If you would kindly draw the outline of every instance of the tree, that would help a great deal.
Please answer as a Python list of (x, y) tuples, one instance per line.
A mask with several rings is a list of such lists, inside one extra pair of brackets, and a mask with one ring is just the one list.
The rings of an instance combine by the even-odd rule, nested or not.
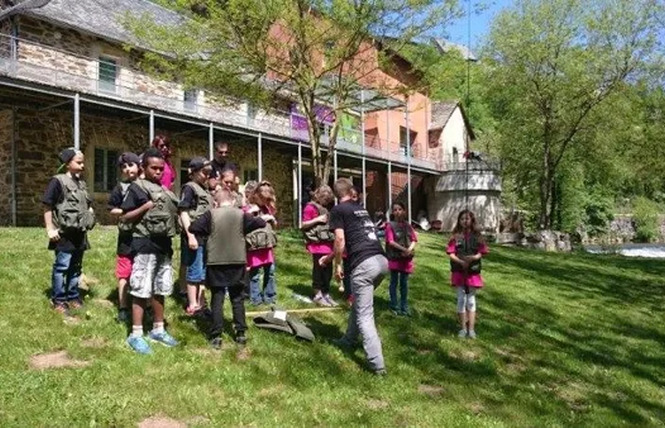
[(646, 63), (655, 60), (653, 50), (658, 42), (657, 16), (661, 6), (656, 0), (640, 0), (632, 2), (604, 0), (520, 0), (514, 7), (501, 13), (492, 25), (486, 52), (490, 75), (488, 91), (501, 136), (505, 169), (517, 177), (516, 183), (524, 193), (534, 189), (537, 197), (538, 227), (552, 228), (558, 201), (554, 197), (558, 170), (567, 153), (576, 145), (581, 152), (588, 140), (581, 135), (592, 125), (590, 120), (593, 112), (607, 99), (646, 70)]
[[(161, 0), (162, 4), (188, 17), (177, 27), (163, 27), (147, 18), (128, 18), (127, 23), (142, 44), (152, 51), (144, 56), (144, 65), (166, 77), (182, 81), (185, 85), (204, 89), (224, 97), (235, 97), (269, 108), (276, 99), (294, 99), (306, 118), (312, 154), (313, 171), (318, 182), (326, 183), (330, 175), (332, 158), (344, 112), (361, 107), (374, 100), (371, 95), (361, 100), (357, 97), (359, 85), (378, 89), (377, 96), (405, 95), (421, 86), (415, 70), (408, 70), (409, 84), (396, 86), (376, 72), (381, 68), (390, 67), (390, 59), (399, 58), (412, 41), (431, 33), (457, 14), (456, 0), (168, 0)], [(322, 105), (328, 113), (331, 124), (327, 153), (322, 150), (322, 132), (318, 125)]]

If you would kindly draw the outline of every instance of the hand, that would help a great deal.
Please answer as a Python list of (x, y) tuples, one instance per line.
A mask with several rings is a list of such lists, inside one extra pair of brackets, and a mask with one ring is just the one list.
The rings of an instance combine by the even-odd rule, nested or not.
[(198, 241), (197, 241), (194, 235), (188, 237), (188, 246), (190, 250), (195, 251), (199, 248)]
[(261, 216), (262, 219), (267, 222), (271, 222), (274, 223), (275, 221), (274, 215), (266, 214)]
[(143, 205), (148, 208), (146, 208), (146, 210), (150, 210), (150, 209), (154, 208), (155, 205), (153, 201), (151, 200), (150, 200)]
[(461, 263), (460, 263), (464, 271), (468, 270), (469, 266), (469, 262), (464, 259), (461, 259)]
[(60, 240), (59, 230), (57, 229), (47, 229), (47, 234), (50, 242), (56, 242)]
[(318, 261), (320, 267), (326, 267), (330, 261), (329, 256), (325, 255), (321, 257), (320, 257)]
[(326, 224), (328, 221), (328, 215), (326, 214), (322, 215), (320, 215), (317, 219), (318, 222), (322, 224)]
[(336, 266), (334, 275), (336, 280), (339, 281), (343, 280), (344, 278), (344, 273), (343, 266), (340, 264)]

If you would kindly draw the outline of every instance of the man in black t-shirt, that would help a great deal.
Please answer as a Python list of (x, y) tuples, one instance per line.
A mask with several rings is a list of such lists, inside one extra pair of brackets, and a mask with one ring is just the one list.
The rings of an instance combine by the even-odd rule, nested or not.
[[(228, 169), (233, 170), (236, 176), (238, 176), (238, 165), (229, 159), (230, 148), (228, 143), (223, 141), (219, 141), (215, 143), (215, 152), (210, 164), (212, 167), (212, 172), (210, 175), (210, 180), (221, 180), (221, 175), (223, 171)], [(216, 188), (216, 182), (215, 185), (211, 187)]]
[(345, 335), (337, 342), (343, 346), (354, 346), (360, 334), (370, 367), (374, 373), (382, 375), (386, 373), (381, 344), (375, 324), (373, 303), (374, 291), (388, 271), (388, 263), (381, 244), (377, 237), (374, 225), (367, 211), (357, 202), (353, 201), (351, 197), (353, 184), (349, 179), (341, 178), (334, 183), (334, 191), (340, 203), (330, 211), (330, 228), (335, 234), (334, 252), (336, 264), (335, 276), (338, 280), (344, 278), (344, 269), (342, 263), (342, 255), (346, 247), (348, 272), (351, 277), (351, 287), (354, 298)]

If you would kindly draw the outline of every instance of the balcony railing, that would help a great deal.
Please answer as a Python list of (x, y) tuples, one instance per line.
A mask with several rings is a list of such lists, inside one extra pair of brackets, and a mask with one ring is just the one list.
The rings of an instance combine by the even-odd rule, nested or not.
[[(157, 80), (135, 69), (124, 66), (122, 59), (88, 57), (31, 41), (0, 34), (0, 74), (14, 78), (133, 104), (147, 108), (162, 110), (208, 121), (252, 130), (303, 142), (310, 141), (307, 130), (295, 129), (292, 119), (295, 113), (274, 110), (266, 111), (247, 108), (245, 103), (240, 108), (218, 102), (207, 97), (203, 102), (196, 98), (177, 83)], [(406, 165), (410, 162), (403, 150), (391, 150), (392, 147), (399, 147), (399, 143), (383, 141), (373, 137), (363, 150), (361, 130), (344, 128), (339, 132), (337, 148), (341, 150), (361, 154)], [(411, 155), (411, 165), (430, 170), (437, 170), (437, 162), (428, 158), (426, 153), (420, 153), (415, 145)]]
[(457, 156), (445, 156), (442, 163), (440, 164), (439, 169), (445, 171), (465, 171), (467, 170), (473, 172), (501, 172), (501, 162), (484, 154), (480, 153), (478, 158), (474, 158), (467, 160), (461, 154)]

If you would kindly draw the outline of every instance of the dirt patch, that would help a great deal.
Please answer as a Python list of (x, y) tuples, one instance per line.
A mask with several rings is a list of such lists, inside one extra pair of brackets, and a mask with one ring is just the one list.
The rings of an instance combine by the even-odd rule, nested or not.
[(587, 410), (589, 406), (587, 400), (588, 394), (584, 386), (576, 382), (572, 382), (568, 384), (552, 386), (552, 389), (557, 397), (564, 401), (573, 412), (582, 412)]
[(285, 388), (282, 383), (277, 385), (261, 389), (257, 394), (258, 397), (266, 398), (267, 397), (273, 397), (279, 395), (283, 392)]
[(443, 387), (437, 386), (436, 385), (420, 384), (418, 387), (418, 392), (419, 392), (428, 396), (434, 398), (441, 396), (445, 391)]
[(239, 349), (236, 354), (236, 359), (239, 361), (245, 361), (251, 358), (251, 351), (245, 346)]
[(369, 409), (374, 410), (379, 410), (387, 408), (390, 404), (388, 402), (384, 400), (374, 399), (369, 399), (366, 404)]
[(145, 419), (138, 424), (138, 428), (187, 428), (187, 425), (183, 422), (173, 419), (166, 417), (158, 416), (155, 416)]
[(102, 348), (107, 346), (108, 342), (104, 339), (100, 337), (91, 337), (93, 338), (89, 338), (82, 340), (81, 344), (83, 347), (90, 348)]
[(467, 350), (456, 350), (449, 352), (449, 356), (453, 358), (462, 360), (468, 362), (472, 362), (478, 360), (480, 357), (479, 352), (474, 351), (466, 349)]
[(89, 291), (92, 287), (93, 286), (97, 285), (101, 282), (99, 280), (89, 275), (83, 274), (80, 276), (79, 283), (79, 288), (85, 291)]
[(202, 416), (196, 416), (187, 420), (187, 426), (191, 426), (202, 425), (210, 423), (210, 419), (206, 417)]
[(477, 402), (473, 402), (468, 404), (467, 407), (470, 411), (476, 415), (483, 413), (485, 410), (485, 408), (482, 403)]
[(72, 367), (83, 367), (87, 366), (91, 363), (88, 361), (77, 360), (70, 358), (66, 351), (59, 351), (57, 352), (33, 355), (30, 359), (30, 367), (35, 370), (42, 370), (55, 368)]
[(63, 322), (67, 325), (76, 325), (80, 324), (82, 320), (81, 318), (77, 316), (69, 315), (70, 316), (66, 316), (63, 318)]
[(428, 355), (432, 353), (433, 351), (430, 349), (425, 348), (421, 348), (417, 350), (417, 353), (420, 355)]
[(114, 302), (111, 301), (106, 299), (102, 299), (98, 298), (99, 299), (93, 299), (93, 302), (98, 305), (105, 308), (111, 308), (115, 307), (115, 306)]

